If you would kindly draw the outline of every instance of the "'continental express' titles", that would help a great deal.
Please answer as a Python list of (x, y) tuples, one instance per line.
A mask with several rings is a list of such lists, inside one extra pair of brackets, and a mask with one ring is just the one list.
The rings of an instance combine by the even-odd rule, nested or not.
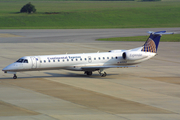
[(81, 56), (64, 56), (60, 57), (48, 57), (46, 58), (52, 60), (57, 59), (72, 59), (81, 58)]

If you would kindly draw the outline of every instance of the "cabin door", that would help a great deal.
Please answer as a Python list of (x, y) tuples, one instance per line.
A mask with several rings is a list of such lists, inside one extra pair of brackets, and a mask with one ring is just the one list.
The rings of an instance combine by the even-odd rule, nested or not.
[(32, 69), (36, 69), (37, 67), (37, 58), (33, 57), (31, 57), (32, 63)]

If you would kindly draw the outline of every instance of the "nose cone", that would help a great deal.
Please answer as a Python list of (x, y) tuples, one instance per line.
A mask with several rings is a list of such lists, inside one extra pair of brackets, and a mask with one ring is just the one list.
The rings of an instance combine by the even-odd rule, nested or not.
[(14, 66), (15, 65), (11, 64), (2, 69), (2, 71), (8, 71), (14, 68)]
[(2, 69), (2, 71), (6, 71), (7, 69), (7, 67), (6, 67)]
[(17, 63), (13, 63), (9, 65), (2, 69), (2, 71), (11, 71), (18, 70), (18, 65), (15, 64)]

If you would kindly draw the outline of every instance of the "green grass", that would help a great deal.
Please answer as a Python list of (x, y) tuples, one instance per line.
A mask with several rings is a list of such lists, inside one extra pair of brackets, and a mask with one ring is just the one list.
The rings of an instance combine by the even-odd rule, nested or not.
[[(29, 2), (25, 1), (20, 1), (16, 0), (16, 2), (4, 2), (0, 1), (0, 29), (66, 29), (70, 28), (74, 29), (105, 28), (146, 28), (169, 27), (180, 27), (180, 13), (179, 15), (180, 7), (180, 1), (162, 2), (105, 2), (92, 2), (88, 1), (84, 2), (77, 2), (69, 1), (65, 2), (59, 1), (33, 1), (32, 4), (37, 8), (37, 13), (34, 14), (18, 13), (23, 5)], [(45, 14), (45, 12), (59, 12), (59, 14)]]
[[(131, 37), (122, 37), (110, 38), (106, 38), (98, 39), (96, 40), (103, 41), (146, 41), (148, 37), (149, 36), (135, 36)], [(171, 35), (163, 35), (161, 38), (161, 42), (180, 42), (180, 34), (175, 34)]]

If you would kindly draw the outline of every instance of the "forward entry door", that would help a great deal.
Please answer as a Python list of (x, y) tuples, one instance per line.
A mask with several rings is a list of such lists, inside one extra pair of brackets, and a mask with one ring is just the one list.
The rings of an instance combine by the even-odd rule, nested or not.
[(31, 57), (32, 63), (32, 69), (36, 69), (37, 67), (37, 61), (35, 57)]

